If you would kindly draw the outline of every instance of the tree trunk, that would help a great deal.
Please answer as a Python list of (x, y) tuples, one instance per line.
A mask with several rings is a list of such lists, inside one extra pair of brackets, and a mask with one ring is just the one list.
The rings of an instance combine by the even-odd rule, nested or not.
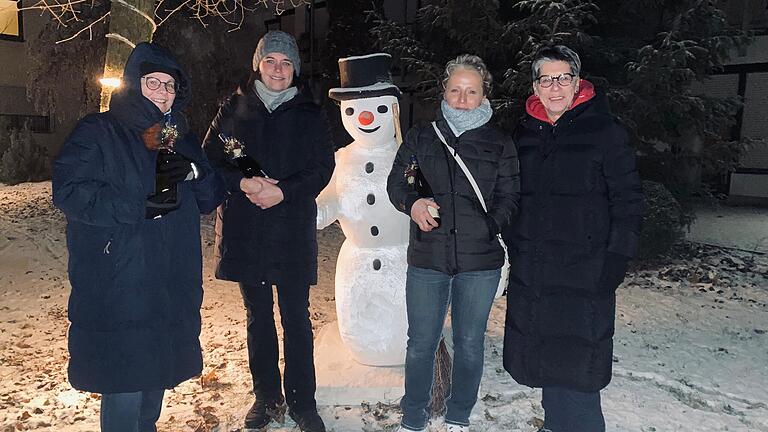
[[(151, 41), (155, 26), (146, 18), (154, 15), (155, 0), (122, 0), (111, 2), (111, 8), (109, 20), (108, 42), (105, 60), (103, 78), (121, 78), (126, 61), (133, 48), (124, 38), (132, 44)], [(102, 84), (100, 111), (108, 110), (112, 91), (114, 87)]]

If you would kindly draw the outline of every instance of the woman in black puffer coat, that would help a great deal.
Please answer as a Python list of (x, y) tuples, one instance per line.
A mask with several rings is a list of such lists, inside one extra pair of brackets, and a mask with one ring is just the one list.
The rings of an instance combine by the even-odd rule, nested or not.
[(546, 413), (545, 428), (554, 432), (591, 432), (605, 430), (598, 392), (610, 382), (615, 311), (615, 290), (622, 281), (629, 262), (637, 248), (642, 196), (632, 148), (628, 147), (625, 129), (609, 111), (605, 95), (595, 93), (592, 83), (579, 79), (580, 62), (576, 53), (562, 45), (541, 49), (534, 58), (534, 94), (527, 102), (527, 115), (515, 132), (521, 167), (521, 211), (519, 217), (503, 234), (509, 249), (511, 266), (505, 334), (504, 365), (516, 381), (525, 385), (543, 388), (543, 405)]
[[(313, 336), (309, 313), (309, 289), (317, 280), (316, 197), (330, 180), (335, 164), (328, 124), (320, 108), (296, 83), (300, 70), (299, 51), (293, 36), (280, 31), (270, 31), (260, 41), (254, 53), (252, 76), (224, 104), (213, 121), (205, 140), (205, 149), (216, 170), (225, 178), (229, 194), (219, 210), (216, 225), (216, 277), (221, 279), (238, 282), (247, 312), (247, 340), (249, 363), (255, 400), (245, 418), (245, 429), (262, 429), (274, 418), (282, 419), (286, 404), (303, 432), (325, 432), (325, 426), (317, 411), (315, 396), (316, 384), (313, 360)], [(243, 153), (258, 163), (269, 178), (244, 176), (233, 158), (236, 154), (224, 144), (235, 139), (244, 145)], [(273, 312), (273, 285), (277, 290), (277, 298), (284, 331), (285, 380), (283, 385), (279, 368), (279, 350)]]
[[(190, 81), (170, 52), (154, 44), (142, 43), (137, 45), (126, 62), (121, 88), (112, 97), (109, 111), (85, 116), (70, 135), (53, 165), (53, 202), (67, 217), (67, 245), (69, 253), (69, 277), (72, 289), (69, 301), (69, 381), (78, 390), (101, 393), (101, 431), (106, 432), (129, 430), (143, 432), (155, 431), (155, 423), (160, 413), (164, 391), (202, 372), (202, 357), (199, 339), (201, 324), (199, 312), (203, 297), (200, 213), (210, 213), (223, 199), (223, 181), (212, 171), (196, 137), (188, 131), (181, 111), (191, 97)], [(156, 183), (170, 186), (156, 194)], [(159, 145), (172, 146), (172, 152), (158, 150)]]
[[(464, 162), (477, 183), (488, 211), (484, 210), (468, 179), (431, 124), (416, 126), (407, 135), (396, 156), (387, 184), (390, 199), (397, 209), (411, 217), (406, 294), (408, 329), (405, 374), (406, 393), (401, 402), (403, 413), (400, 430), (413, 431), (426, 430), (428, 416), (426, 408), (430, 398), (434, 361), (447, 310), (450, 304), (454, 342), (454, 362), (452, 372), (452, 385), (445, 418), (448, 431), (468, 431), (470, 413), (475, 403), (483, 367), (483, 344), (488, 316), (499, 283), (500, 271), (506, 257), (496, 235), (508, 225), (518, 210), (518, 164), (514, 145), (509, 137), (488, 123), (493, 112), (487, 99), (491, 78), (481, 58), (475, 56), (463, 55), (448, 63), (443, 82), (445, 96), (435, 125)], [(411, 169), (413, 158), (434, 192), (432, 197), (419, 196), (408, 183), (404, 174)], [(426, 207), (437, 208), (441, 219), (439, 227)]]

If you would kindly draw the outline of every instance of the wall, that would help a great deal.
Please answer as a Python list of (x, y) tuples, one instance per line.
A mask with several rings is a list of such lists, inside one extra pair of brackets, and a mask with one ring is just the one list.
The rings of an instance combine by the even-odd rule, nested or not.
[[(65, 106), (58, 106), (57, 111), (49, 114), (36, 110), (33, 104), (27, 97), (27, 74), (32, 66), (28, 53), (30, 45), (39, 35), (49, 18), (34, 11), (22, 11), (23, 31), (23, 41), (16, 41), (0, 39), (0, 118), (16, 117), (20, 115), (27, 116), (36, 116), (37, 126), (49, 125), (49, 132), (33, 134), (35, 140), (49, 149), (49, 155), (54, 156), (61, 144), (78, 120), (81, 101), (77, 96), (81, 93), (82, 83), (74, 81), (70, 82), (64, 82), (60, 91), (67, 95)], [(41, 117), (49, 117), (48, 123)], [(6, 130), (0, 133), (7, 134)]]

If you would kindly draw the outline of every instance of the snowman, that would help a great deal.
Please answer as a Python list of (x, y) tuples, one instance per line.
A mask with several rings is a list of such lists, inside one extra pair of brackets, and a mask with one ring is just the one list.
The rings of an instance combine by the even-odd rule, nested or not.
[(407, 338), (407, 323), (405, 299), (406, 255), (408, 241), (409, 219), (393, 207), (388, 198), (386, 183), (398, 146), (399, 131), (398, 102), (401, 92), (392, 82), (389, 70), (392, 57), (387, 54), (380, 53), (339, 59), (341, 87), (329, 89), (329, 97), (339, 102), (343, 125), (355, 141), (336, 152), (336, 168), (330, 183), (317, 198), (318, 209), (317, 226), (320, 230), (338, 219), (346, 239), (338, 255), (335, 280), (335, 299), (340, 336), (355, 360), (365, 365), (378, 366), (400, 365), (404, 363)]

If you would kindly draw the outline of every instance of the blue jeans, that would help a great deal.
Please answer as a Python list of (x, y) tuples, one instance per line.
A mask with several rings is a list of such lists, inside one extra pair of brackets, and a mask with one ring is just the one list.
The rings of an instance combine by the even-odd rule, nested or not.
[(101, 432), (156, 432), (156, 422), (160, 415), (164, 393), (164, 390), (153, 390), (128, 393), (111, 393), (102, 395), (100, 415)]
[(451, 308), (454, 353), (450, 394), (446, 403), (446, 423), (468, 425), (470, 413), (476, 401), (484, 364), (484, 339), (488, 318), (500, 276), (500, 269), (481, 271), (464, 272), (453, 276), (437, 271), (409, 266), (407, 271), (406, 294), (408, 325), (408, 336), (405, 371), (405, 394), (400, 403), (403, 414), (401, 425), (408, 429), (419, 430), (427, 426), (428, 418), (427, 406), (430, 400), (435, 357), (449, 304)]
[(545, 411), (545, 420), (544, 429), (554, 432), (605, 432), (605, 424), (602, 412), (599, 392), (581, 392), (555, 387), (543, 387), (542, 392), (542, 405)]

